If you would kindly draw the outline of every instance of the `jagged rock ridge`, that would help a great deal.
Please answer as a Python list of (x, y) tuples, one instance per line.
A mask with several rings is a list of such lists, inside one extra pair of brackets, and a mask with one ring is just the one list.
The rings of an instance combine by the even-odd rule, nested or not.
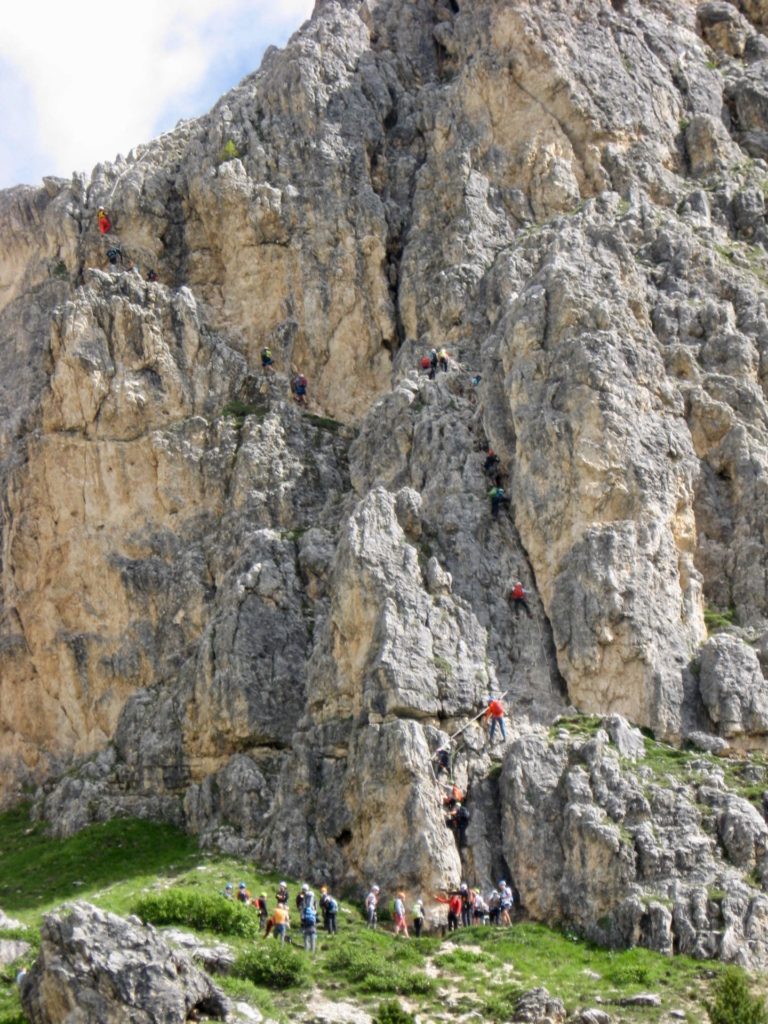
[[(476, 801), (473, 842), (464, 866), (442, 821), (428, 753), (479, 710), (489, 690), (505, 691), (518, 727), (550, 721), (570, 703), (588, 711), (620, 713), (668, 738), (718, 733), (745, 747), (765, 746), (767, 289), (768, 13), (764, 2), (500, 3), (496, 0), (321, 0), (310, 23), (202, 118), (85, 177), (0, 196), (0, 385), (2, 528), (0, 695), (4, 801), (86, 759), (46, 795), (44, 809), (63, 831), (118, 812), (174, 819), (213, 841), (302, 872), (308, 863), (351, 886), (369, 877), (436, 886), (470, 871), (483, 883), (525, 855), (501, 824), (515, 808), (514, 787), (496, 787), (479, 726), (466, 730), (457, 773)], [(489, 442), (499, 452), (512, 502), (509, 518), (490, 522), (480, 453)], [(122, 251), (143, 273), (107, 271), (94, 210), (108, 204)], [(290, 406), (285, 375), (293, 364), (308, 373), (316, 420)], [(435, 382), (417, 378), (417, 355), (444, 343), (455, 367)], [(513, 619), (505, 596), (513, 577), (532, 591), (533, 621)], [(704, 606), (728, 613), (739, 626), (707, 642)], [(265, 379), (256, 368), (261, 345), (272, 347), (280, 374)], [(542, 898), (535, 878), (523, 898), (533, 910)]]

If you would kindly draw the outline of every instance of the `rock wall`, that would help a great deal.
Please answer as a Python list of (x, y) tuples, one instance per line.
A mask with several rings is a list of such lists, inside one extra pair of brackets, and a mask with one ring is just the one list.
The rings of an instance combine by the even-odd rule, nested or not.
[[(618, 713), (668, 739), (721, 736), (747, 749), (766, 745), (766, 576), (768, 197), (765, 4), (621, 0), (584, 3), (439, 0), (319, 0), (310, 22), (204, 116), (85, 176), (0, 194), (0, 799), (7, 804), (42, 782), (41, 809), (63, 832), (116, 812), (164, 817), (183, 824), (209, 841), (303, 873), (308, 862), (350, 887), (368, 880), (443, 885), (469, 871), (485, 879), (512, 856), (480, 727), (464, 731), (456, 771), (478, 803), (463, 864), (441, 814), (428, 754), (481, 710), (489, 692), (504, 693), (519, 736), (567, 708)], [(511, 506), (495, 523), (489, 513), (483, 451), (497, 450)], [(450, 350), (450, 370), (429, 381), (416, 366), (432, 345)], [(514, 578), (528, 587), (533, 618), (514, 617), (506, 598)], [(310, 411), (291, 403), (287, 381), (293, 367), (309, 376)], [(113, 216), (113, 234), (100, 238), (94, 211), (105, 203)], [(708, 640), (705, 610), (734, 623)], [(278, 373), (261, 373), (259, 350), (270, 345)], [(544, 897), (526, 897), (533, 914), (551, 914)], [(119, 245), (123, 263), (107, 264), (107, 246)]]

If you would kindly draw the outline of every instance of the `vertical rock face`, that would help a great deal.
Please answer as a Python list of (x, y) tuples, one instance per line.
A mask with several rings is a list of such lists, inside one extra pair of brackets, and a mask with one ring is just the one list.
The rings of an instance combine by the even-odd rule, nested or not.
[[(457, 776), (477, 799), (464, 861), (444, 825), (429, 754), (482, 710), (489, 693), (503, 693), (519, 734), (574, 705), (589, 712), (617, 712), (669, 739), (714, 732), (745, 747), (764, 745), (768, 559), (764, 516), (768, 463), (766, 389), (768, 246), (765, 4), (475, 0), (320, 0), (310, 22), (210, 112), (90, 175), (0, 194), (0, 800), (11, 803), (28, 783), (46, 783), (41, 809), (65, 831), (117, 812), (165, 817), (220, 845), (304, 872), (308, 863), (351, 886), (368, 879), (439, 886), (470, 870), (481, 878), (551, 847), (551, 836), (510, 836), (506, 807), (518, 790), (495, 774), (478, 725), (461, 732)], [(572, 800), (575, 831), (598, 837), (595, 872), (629, 885), (623, 849)], [(491, 519), (482, 459), (494, 447), (511, 506)], [(452, 368), (431, 381), (417, 369), (419, 356), (446, 346)], [(286, 378), (294, 367), (309, 377), (310, 412), (291, 403)], [(516, 578), (528, 589), (532, 618), (514, 616), (506, 595)], [(705, 607), (736, 623), (726, 636), (706, 640)], [(538, 758), (552, 778), (563, 778), (563, 753), (553, 746)], [(115, 229), (105, 244), (94, 223), (97, 206), (108, 204)], [(259, 349), (270, 346), (278, 373), (261, 374)], [(542, 895), (526, 897), (532, 913), (551, 914)], [(123, 266), (106, 263), (106, 244), (120, 245)], [(606, 893), (589, 889), (590, 921)], [(545, 881), (533, 870), (529, 894)]]

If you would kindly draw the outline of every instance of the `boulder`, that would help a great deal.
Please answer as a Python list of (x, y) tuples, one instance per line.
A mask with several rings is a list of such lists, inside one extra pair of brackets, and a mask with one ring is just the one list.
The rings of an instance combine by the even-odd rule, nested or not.
[(39, 957), (22, 981), (20, 990), (23, 1009), (31, 1024), (185, 1024), (193, 1011), (223, 1021), (229, 1010), (229, 1002), (204, 973), (195, 967), (187, 955), (171, 947), (153, 928), (143, 926), (136, 918), (124, 919), (83, 902), (77, 902), (45, 916), (41, 932), (42, 940)]
[(740, 639), (726, 634), (719, 634), (710, 638), (700, 651), (699, 688), (703, 702), (720, 736), (730, 739), (745, 734), (763, 734), (768, 732), (768, 686), (755, 650)]

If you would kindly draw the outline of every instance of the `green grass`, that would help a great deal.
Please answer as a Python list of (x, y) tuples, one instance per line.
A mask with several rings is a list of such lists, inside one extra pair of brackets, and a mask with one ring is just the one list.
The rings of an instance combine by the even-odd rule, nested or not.
[[(768, 757), (760, 752), (753, 752), (738, 758), (720, 758), (699, 750), (680, 749), (645, 738), (645, 757), (639, 764), (651, 770), (658, 778), (660, 784), (664, 785), (671, 779), (694, 787), (705, 779), (706, 774), (711, 771), (722, 773), (726, 785), (732, 792), (751, 802), (762, 811), (762, 794), (768, 787)], [(627, 768), (632, 769), (635, 764), (629, 764)]]
[[(125, 915), (137, 906), (154, 919), (178, 922), (206, 938), (224, 936), (236, 955), (237, 976), (216, 980), (231, 997), (247, 1001), (275, 1020), (291, 1020), (306, 1003), (309, 989), (317, 989), (329, 999), (356, 1001), (375, 1015), (379, 1007), (397, 997), (421, 1020), (430, 1020), (445, 1012), (445, 989), (457, 991), (457, 1010), (478, 1012), (487, 1021), (507, 1021), (519, 992), (543, 984), (570, 1009), (615, 999), (647, 989), (662, 995), (662, 1009), (625, 1007), (620, 1014), (625, 1024), (658, 1024), (670, 1008), (682, 1008), (691, 1024), (705, 1020), (703, 1000), (712, 996), (712, 980), (721, 974), (721, 965), (678, 957), (668, 958), (641, 948), (614, 953), (537, 924), (523, 924), (507, 929), (474, 927), (446, 937), (429, 936), (419, 940), (394, 938), (385, 924), (374, 933), (365, 927), (359, 907), (342, 902), (337, 937), (318, 932), (318, 953), (312, 959), (303, 952), (299, 927), (293, 926), (293, 947), (248, 937), (254, 933), (247, 925), (243, 936), (236, 922), (256, 923), (246, 910), (223, 900), (220, 894), (226, 882), (244, 880), (254, 895), (265, 890), (271, 902), (279, 877), (238, 859), (199, 852), (192, 840), (171, 827), (136, 821), (118, 821), (90, 827), (68, 841), (46, 838), (43, 827), (29, 822), (23, 809), (0, 815), (0, 906), (30, 926), (38, 926), (44, 911), (73, 896)], [(0, 1024), (22, 1024), (15, 982), (16, 964), (0, 971)], [(652, 760), (666, 771), (692, 771), (689, 760), (699, 756), (648, 742)], [(309, 877), (308, 881), (319, 887), (323, 880)], [(288, 880), (293, 894), (298, 882)]]
[(222, 416), (233, 420), (238, 427), (242, 427), (247, 416), (255, 416), (259, 418), (263, 418), (267, 409), (262, 404), (248, 403), (236, 399), (228, 402), (222, 410)]
[[(119, 883), (112, 909), (124, 913), (139, 887), (196, 860), (198, 855), (195, 841), (172, 827), (146, 822), (118, 820), (93, 826), (68, 839), (53, 840), (45, 834), (45, 825), (30, 822), (27, 808), (21, 807), (0, 816), (0, 906), (5, 912), (27, 924), (38, 924), (41, 912), (64, 901), (80, 898), (104, 887)], [(120, 891), (125, 891), (126, 899), (120, 899)]]
[(568, 717), (559, 717), (549, 730), (550, 738), (554, 739), (559, 731), (564, 730), (571, 735), (587, 739), (594, 735), (601, 726), (603, 721), (602, 716), (576, 714)]
[(732, 606), (727, 610), (723, 612), (712, 609), (708, 607), (704, 611), (704, 620), (708, 633), (710, 634), (720, 629), (726, 628), (733, 625), (735, 620), (735, 610)]
[(305, 418), (317, 427), (321, 429), (336, 433), (344, 427), (343, 423), (332, 418), (319, 416), (311, 413), (306, 413)]

